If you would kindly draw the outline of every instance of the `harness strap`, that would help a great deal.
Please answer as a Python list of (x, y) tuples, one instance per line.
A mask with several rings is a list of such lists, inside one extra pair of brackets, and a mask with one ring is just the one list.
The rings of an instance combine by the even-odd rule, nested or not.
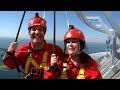
[(33, 58), (31, 61), (31, 63), (37, 68), (39, 68), (39, 66)]
[(41, 63), (39, 67), (42, 68), (42, 67), (47, 68), (47, 56), (48, 52), (44, 52), (43, 57), (42, 63)]
[(24, 72), (25, 72), (26, 75), (28, 72), (29, 66), (32, 59), (31, 53), (27, 58), (27, 59)]
[(47, 58), (48, 52), (46, 51), (44, 52), (42, 61), (40, 65), (39, 66), (33, 58), (32, 59), (32, 54), (29, 52), (32, 52), (28, 49), (29, 56), (28, 56), (25, 67), (25, 72), (24, 70), (25, 74), (28, 74), (28, 70), (31, 62), (36, 68), (37, 68), (41, 69), (42, 67), (47, 68)]
[(61, 75), (60, 78), (63, 79), (68, 79), (66, 71), (66, 67), (65, 69), (64, 67)]
[[(47, 61), (47, 56), (48, 52), (44, 52), (43, 57), (42, 63), (46, 63)], [(46, 65), (45, 64), (45, 66), (46, 66)]]
[(84, 73), (85, 69), (82, 65), (79, 71), (78, 76), (77, 75), (76, 79), (85, 79)]
[(61, 79), (68, 79), (66, 70), (67, 66), (67, 63), (63, 63), (63, 64), (62, 68), (63, 66), (62, 73), (60, 76)]
[[(85, 79), (84, 72), (85, 72), (85, 68), (81, 65), (81, 67), (77, 76), (76, 79)], [(68, 79), (66, 70), (67, 66), (67, 63), (63, 63), (63, 68), (62, 73), (60, 77), (62, 79)]]

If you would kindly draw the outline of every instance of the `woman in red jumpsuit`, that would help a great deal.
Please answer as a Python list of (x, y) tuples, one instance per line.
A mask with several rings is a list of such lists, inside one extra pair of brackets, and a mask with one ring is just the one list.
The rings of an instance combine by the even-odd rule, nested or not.
[[(81, 31), (76, 28), (75, 29), (73, 25), (66, 33), (64, 37), (65, 48), (66, 48), (68, 55), (67, 59), (64, 60), (63, 66), (61, 70), (61, 72), (59, 72), (59, 77), (62, 79), (102, 79), (101, 73), (100, 72), (98, 68), (98, 63), (94, 60), (87, 54), (84, 52), (83, 51), (84, 47), (85, 49), (85, 38), (82, 32), (83, 31)], [(57, 55), (53, 54), (52, 53), (51, 60), (51, 65), (53, 64), (54, 66), (54, 62), (58, 60)], [(48, 72), (51, 73), (51, 77), (50, 75), (49, 78), (54, 78), (54, 79), (56, 78), (55, 74), (56, 73), (52, 71)]]
[[(48, 77), (44, 75), (44, 72), (49, 69), (50, 70), (52, 70), (50, 67), (49, 68), (51, 60), (50, 62), (51, 55), (53, 52), (53, 45), (49, 43), (46, 42), (46, 40), (44, 40), (44, 38), (46, 31), (46, 23), (44, 19), (38, 16), (40, 15), (36, 14), (36, 16), (31, 19), (28, 25), (28, 33), (31, 40), (31, 41), (25, 44), (21, 45), (18, 49), (14, 54), (14, 59), (16, 63), (17, 67), (21, 66), (23, 70), (22, 72), (26, 75), (25, 76), (24, 78), (29, 79), (44, 79), (45, 76), (45, 78)], [(17, 48), (18, 43), (16, 42), (12, 42), (8, 48), (2, 60), (5, 65), (11, 69), (15, 69), (16, 67), (13, 61), (13, 53)], [(56, 53), (59, 57), (57, 65), (60, 66), (59, 64), (61, 64), (65, 54), (64, 53), (62, 49), (59, 46), (55, 45)], [(57, 67), (60, 68), (62, 67)]]

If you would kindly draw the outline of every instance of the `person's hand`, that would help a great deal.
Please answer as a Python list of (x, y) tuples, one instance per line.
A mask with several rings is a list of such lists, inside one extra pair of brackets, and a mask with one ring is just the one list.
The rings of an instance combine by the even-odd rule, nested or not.
[(7, 52), (12, 53), (17, 49), (17, 47), (18, 43), (16, 42), (12, 42), (8, 48)]
[(58, 56), (55, 55), (57, 54), (52, 54), (51, 57), (51, 66), (55, 66), (55, 65), (58, 61)]

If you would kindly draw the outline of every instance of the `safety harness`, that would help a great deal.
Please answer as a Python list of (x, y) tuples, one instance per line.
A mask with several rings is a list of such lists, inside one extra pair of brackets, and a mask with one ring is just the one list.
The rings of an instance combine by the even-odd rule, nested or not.
[[(29, 67), (31, 62), (35, 67), (38, 72), (38, 68), (40, 71), (43, 66), (44, 70), (46, 68), (48, 68), (47, 62), (47, 58), (48, 52), (46, 50), (43, 54), (43, 58), (42, 61), (40, 65), (38, 65), (36, 61), (32, 58), (32, 54), (30, 49), (28, 49), (28, 55), (26, 63), (24, 72), (26, 75), (26, 77), (30, 75), (32, 73), (28, 73)], [(37, 73), (36, 72), (36, 74), (37, 74)]]
[[(77, 79), (85, 79), (85, 76), (84, 75), (85, 69), (83, 65), (81, 65), (79, 72), (76, 78)], [(61, 73), (62, 73), (60, 77), (62, 79), (68, 79), (67, 72), (66, 73), (67, 63), (63, 63), (63, 67), (62, 65), (63, 68)]]

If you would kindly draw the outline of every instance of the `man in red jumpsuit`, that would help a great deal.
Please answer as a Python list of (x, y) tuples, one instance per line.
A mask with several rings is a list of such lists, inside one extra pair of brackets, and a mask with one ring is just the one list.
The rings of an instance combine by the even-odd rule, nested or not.
[[(44, 75), (44, 73), (47, 71), (45, 70), (54, 70), (50, 67), (51, 65), (50, 61), (51, 63), (50, 57), (51, 59), (51, 55), (53, 52), (53, 45), (49, 43), (46, 42), (46, 40), (44, 40), (44, 38), (46, 31), (46, 23), (44, 19), (38, 16), (40, 15), (36, 14), (36, 16), (31, 19), (28, 25), (28, 30), (29, 36), (31, 40), (31, 41), (25, 44), (21, 45), (15, 53), (14, 52), (17, 48), (18, 43), (16, 42), (12, 42), (8, 48), (2, 60), (5, 65), (11, 69), (15, 69), (17, 64), (17, 67), (21, 66), (24, 71), (25, 77), (23, 78), (38, 79), (47, 79), (47, 76), (44, 76), (47, 75), (49, 75), (49, 73)], [(59, 58), (57, 62), (58, 68), (60, 68), (63, 59), (65, 55), (63, 51), (60, 47), (56, 45), (55, 47), (56, 51), (56, 53)], [(14, 54), (14, 59), (16, 63), (16, 65), (14, 64), (13, 59), (13, 52)], [(56, 63), (56, 62), (57, 61), (53, 62)]]
[[(66, 49), (68, 53), (68, 55), (67, 59), (64, 60), (63, 66), (61, 70), (59, 78), (60, 77), (62, 79), (102, 79), (102, 77), (100, 71), (99, 71), (97, 62), (91, 58), (88, 54), (86, 54), (83, 50), (85, 47), (85, 38), (83, 32), (78, 29), (73, 26), (71, 26), (69, 30), (66, 33), (64, 37), (64, 41)], [(55, 60), (57, 61), (57, 55), (53, 54), (52, 53), (51, 60), (51, 65), (54, 64)], [(49, 73), (51, 73), (49, 77), (49, 78), (53, 78), (56, 79), (55, 72), (56, 71), (49, 71)]]

